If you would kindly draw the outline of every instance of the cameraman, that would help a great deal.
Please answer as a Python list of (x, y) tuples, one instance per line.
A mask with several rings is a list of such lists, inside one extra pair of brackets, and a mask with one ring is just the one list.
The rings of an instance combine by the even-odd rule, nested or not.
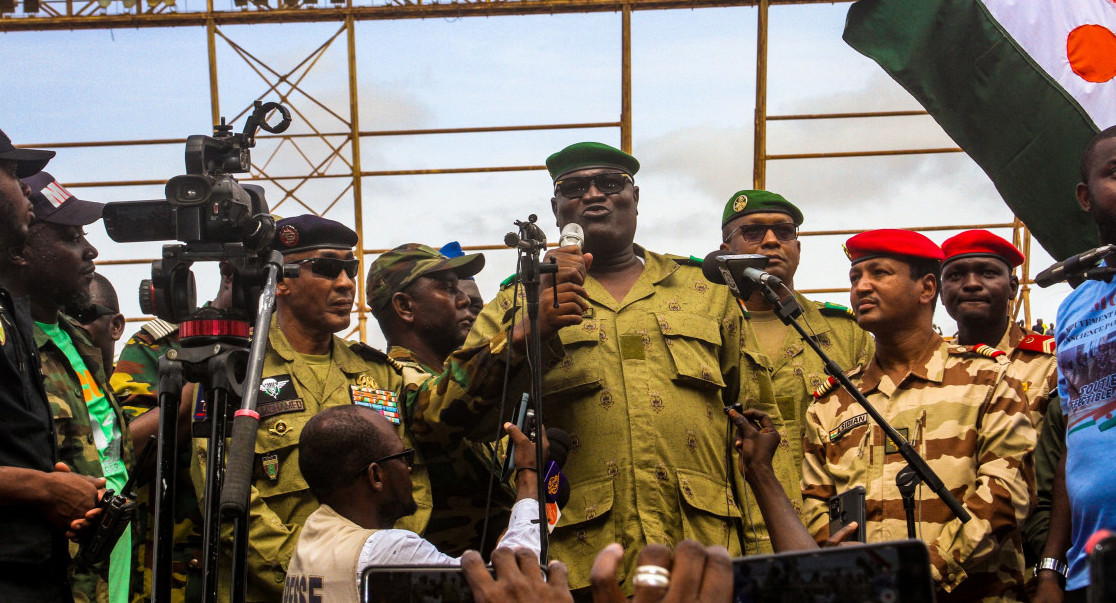
[[(412, 492), (411, 471), (415, 450), (406, 447), (391, 423), (377, 411), (353, 405), (328, 409), (311, 419), (304, 429), (299, 447), (299, 467), (306, 481), (321, 505), (306, 521), (287, 574), (284, 600), (302, 600), (314, 595), (325, 601), (358, 601), (357, 585), (364, 570), (370, 566), (415, 564), (438, 565), (459, 565), (460, 559), (441, 554), (435, 546), (412, 531), (392, 528), (398, 520), (418, 510)], [(515, 448), (517, 498), (508, 528), (498, 548), (528, 548), (536, 560), (540, 552), (535, 459), (535, 445), (511, 423), (504, 425)]]
[(41, 171), (55, 154), (51, 151), (14, 148), (6, 134), (0, 131), (0, 247), (6, 254), (0, 265), (0, 417), (0, 535), (0, 592), (6, 601), (72, 601), (72, 595), (66, 573), (70, 560), (64, 533), (73, 521), (82, 519), (95, 505), (104, 482), (73, 474), (65, 464), (58, 462), (54, 425), (46, 399), (38, 356), (34, 344), (28, 299), (8, 292), (20, 285), (11, 250), (19, 250), (26, 241), (30, 222), (34, 218), (28, 198), (31, 190), (18, 180)]

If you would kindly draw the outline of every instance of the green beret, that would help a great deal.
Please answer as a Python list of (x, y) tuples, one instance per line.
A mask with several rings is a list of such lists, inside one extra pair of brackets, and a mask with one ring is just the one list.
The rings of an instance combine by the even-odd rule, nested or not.
[(618, 149), (602, 143), (592, 142), (581, 142), (569, 146), (549, 156), (546, 161), (547, 168), (554, 181), (571, 172), (587, 169), (604, 168), (614, 168), (633, 176), (639, 169), (639, 162), (632, 156)]
[(777, 212), (789, 215), (797, 227), (803, 223), (803, 215), (799, 209), (779, 194), (761, 190), (742, 190), (733, 194), (726, 204), (723, 214), (722, 227), (732, 220), (740, 216), (756, 213), (762, 213)]

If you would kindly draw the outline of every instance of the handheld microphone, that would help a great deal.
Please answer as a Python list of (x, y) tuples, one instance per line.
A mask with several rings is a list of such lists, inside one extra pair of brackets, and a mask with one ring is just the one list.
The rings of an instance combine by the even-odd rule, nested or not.
[(1116, 253), (1116, 245), (1109, 244), (1086, 251), (1056, 263), (1039, 273), (1034, 280), (1035, 284), (1044, 288), (1066, 280), (1072, 277), (1083, 268), (1092, 268), (1101, 260)]
[(563, 247), (571, 245), (576, 245), (579, 250), (583, 250), (584, 236), (583, 228), (579, 224), (571, 222), (565, 225), (561, 230), (559, 243), (559, 247)]

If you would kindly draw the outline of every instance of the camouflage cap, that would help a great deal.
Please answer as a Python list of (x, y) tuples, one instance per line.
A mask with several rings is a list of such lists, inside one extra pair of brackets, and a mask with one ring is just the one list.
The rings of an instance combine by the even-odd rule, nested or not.
[(602, 168), (615, 168), (634, 177), (640, 166), (638, 160), (627, 153), (606, 144), (595, 142), (579, 142), (571, 145), (549, 156), (546, 161), (546, 165), (554, 181), (571, 172), (587, 169)]
[(483, 269), (485, 262), (484, 254), (468, 254), (453, 258), (448, 258), (432, 247), (415, 243), (409, 243), (398, 247), (379, 256), (368, 268), (367, 287), (367, 297), (369, 306), (376, 311), (385, 307), (394, 294), (402, 290), (419, 277), (442, 271), (451, 271), (460, 278), (472, 277)]
[(722, 226), (726, 225), (735, 218), (754, 213), (765, 213), (774, 212), (788, 214), (796, 226), (800, 226), (804, 220), (803, 215), (800, 210), (781, 195), (763, 190), (742, 190), (733, 194), (726, 204), (723, 213)]

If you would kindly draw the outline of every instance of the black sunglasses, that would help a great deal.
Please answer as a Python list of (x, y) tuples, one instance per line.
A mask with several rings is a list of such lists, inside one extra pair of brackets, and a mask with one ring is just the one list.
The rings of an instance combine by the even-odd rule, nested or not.
[(359, 268), (359, 259), (342, 259), (334, 258), (318, 257), (316, 258), (309, 258), (292, 262), (294, 264), (309, 264), (312, 272), (316, 275), (331, 279), (336, 278), (343, 270), (348, 275), (350, 279), (355, 279)]
[(408, 468), (413, 468), (415, 455), (415, 450), (408, 448), (400, 452), (380, 458), (371, 462), (355, 474), (359, 476), (367, 472), (371, 465), (376, 464), (382, 464), (388, 461), (398, 459), (402, 460)]
[(95, 321), (100, 317), (114, 315), (118, 313), (118, 311), (103, 305), (97, 304), (93, 304), (76, 312), (71, 316), (82, 325), (86, 325)]
[(780, 223), (776, 224), (744, 224), (730, 231), (724, 239), (725, 242), (732, 238), (733, 234), (739, 232), (744, 241), (750, 243), (757, 243), (763, 240), (769, 230), (773, 233), (778, 241), (785, 242), (796, 240), (798, 236), (797, 226), (791, 223)]
[(632, 181), (631, 176), (625, 173), (613, 172), (600, 174), (590, 177), (578, 177), (559, 180), (555, 182), (556, 192), (567, 198), (573, 199), (579, 198), (587, 193), (592, 184), (603, 194), (610, 195), (621, 192), (628, 182)]

